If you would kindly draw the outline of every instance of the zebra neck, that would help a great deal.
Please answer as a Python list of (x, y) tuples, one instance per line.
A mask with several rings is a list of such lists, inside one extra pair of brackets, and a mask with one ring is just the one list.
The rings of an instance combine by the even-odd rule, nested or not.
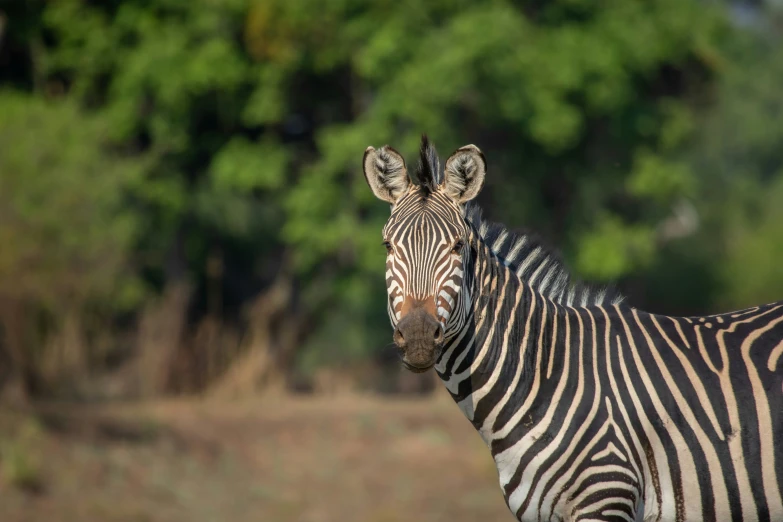
[(521, 407), (527, 403), (526, 409), (546, 407), (537, 396), (548, 387), (541, 385), (541, 375), (553, 371), (554, 353), (565, 340), (562, 323), (566, 308), (556, 305), (533, 290), (505, 266), (496, 262), (489, 252), (479, 249), (473, 269), (474, 277), (473, 296), (465, 327), (444, 350), (436, 368), (446, 387), (460, 408), (489, 446), (497, 431), (519, 424), (517, 417)]

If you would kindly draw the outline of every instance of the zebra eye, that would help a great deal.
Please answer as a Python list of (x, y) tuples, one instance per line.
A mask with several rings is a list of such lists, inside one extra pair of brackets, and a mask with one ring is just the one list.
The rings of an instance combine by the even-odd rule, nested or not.
[(392, 254), (393, 252), (393, 248), (390, 242), (386, 241), (384, 241), (383, 244), (384, 245), (386, 249), (388, 254)]
[(464, 246), (464, 242), (462, 240), (458, 240), (453, 247), (452, 252), (455, 253), (460, 254)]

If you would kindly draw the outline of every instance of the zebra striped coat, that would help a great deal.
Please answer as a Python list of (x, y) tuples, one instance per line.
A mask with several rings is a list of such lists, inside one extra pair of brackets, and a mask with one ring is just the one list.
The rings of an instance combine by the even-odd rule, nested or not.
[(388, 254), (386, 272), (389, 314), (405, 367), (416, 372), (434, 368), (463, 412), (492, 451), (506, 503), (518, 520), (700, 521), (704, 520), (783, 521), (783, 302), (710, 317), (678, 318), (646, 313), (628, 306), (613, 292), (573, 282), (559, 259), (530, 236), (511, 233), (504, 227), (486, 222), (473, 202), (483, 183), (486, 167), (482, 153), (473, 145), (456, 150), (441, 170), (437, 155), (425, 137), (418, 172), (419, 186), (410, 181), (403, 158), (390, 147), (365, 151), (364, 172), (373, 193), (393, 206), (383, 233)]

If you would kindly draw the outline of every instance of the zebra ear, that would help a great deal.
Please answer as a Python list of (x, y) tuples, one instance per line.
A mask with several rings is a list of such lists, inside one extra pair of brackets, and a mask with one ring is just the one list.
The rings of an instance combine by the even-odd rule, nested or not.
[(443, 184), (445, 192), (460, 203), (464, 203), (475, 198), (483, 187), (486, 171), (486, 163), (483, 155), (479, 148), (472, 144), (460, 148), (447, 159), (445, 166), (444, 180)]
[(365, 151), (363, 161), (364, 174), (368, 184), (377, 198), (393, 204), (409, 189), (411, 182), (408, 176), (404, 159), (397, 151), (388, 146), (377, 149), (369, 146)]

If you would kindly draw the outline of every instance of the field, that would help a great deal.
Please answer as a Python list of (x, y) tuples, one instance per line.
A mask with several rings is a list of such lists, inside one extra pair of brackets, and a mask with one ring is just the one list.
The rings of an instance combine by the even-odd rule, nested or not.
[(0, 416), (0, 521), (161, 522), (261, 521), (352, 522), (513, 520), (501, 496), (493, 463), (486, 447), (449, 398), (438, 394), (430, 399), (390, 399), (349, 396), (292, 397), (286, 396), (231, 402), (189, 399), (157, 403), (95, 406), (49, 405), (38, 407), (34, 415), (4, 412)]

